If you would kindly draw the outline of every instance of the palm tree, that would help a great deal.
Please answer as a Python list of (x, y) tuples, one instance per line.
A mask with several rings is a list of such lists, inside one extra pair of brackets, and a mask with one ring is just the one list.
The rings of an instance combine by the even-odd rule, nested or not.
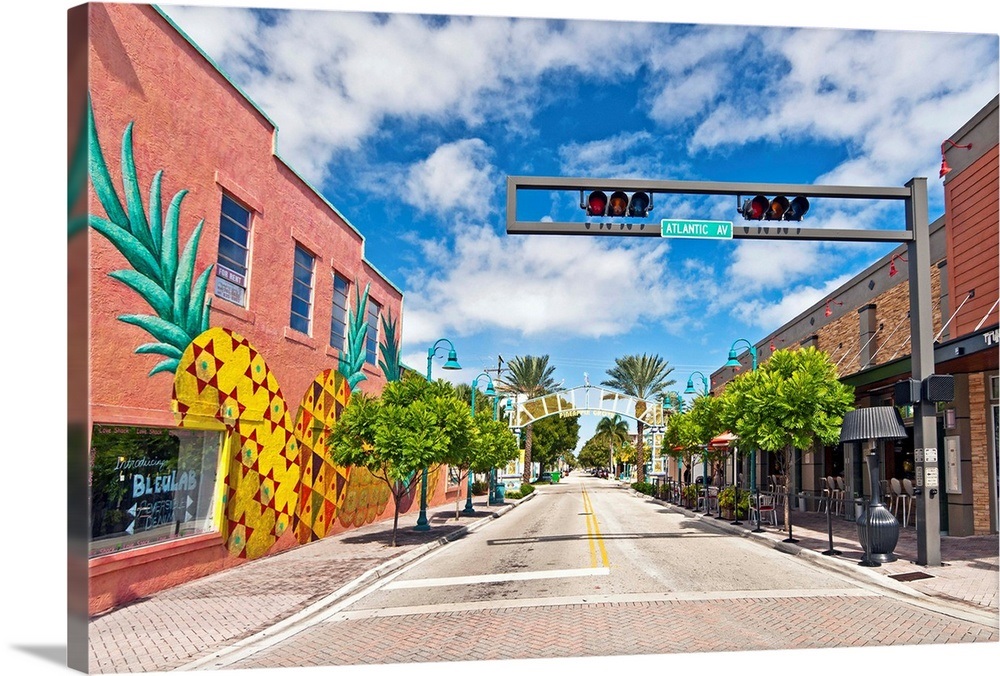
[[(628, 355), (617, 358), (615, 367), (606, 371), (609, 379), (600, 384), (618, 390), (627, 395), (643, 400), (660, 398), (665, 388), (677, 382), (666, 378), (673, 370), (661, 356), (655, 355)], [(640, 418), (641, 412), (637, 409), (637, 436), (636, 447), (637, 481), (641, 483), (645, 481), (643, 440), (644, 424)]]
[[(507, 392), (526, 395), (530, 399), (547, 393), (555, 387), (553, 375), (555, 367), (548, 364), (549, 355), (538, 356), (526, 355), (515, 357), (507, 362), (510, 372), (499, 379), (501, 389)], [(531, 483), (531, 454), (533, 434), (532, 426), (529, 422), (525, 427), (525, 457), (522, 483)]]
[(618, 413), (611, 417), (604, 417), (597, 424), (595, 430), (595, 438), (598, 438), (608, 445), (610, 464), (609, 469), (612, 475), (614, 474), (614, 451), (616, 446), (620, 446), (629, 440), (629, 433), (628, 424)]

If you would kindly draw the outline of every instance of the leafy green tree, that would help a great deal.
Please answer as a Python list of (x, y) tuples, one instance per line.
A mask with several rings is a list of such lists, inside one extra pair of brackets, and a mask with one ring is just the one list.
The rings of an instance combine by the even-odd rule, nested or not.
[[(688, 411), (670, 417), (664, 436), (664, 452), (673, 457), (680, 459), (688, 476), (687, 481), (691, 481), (690, 473), (693, 467), (695, 456), (701, 454), (701, 435), (696, 426), (694, 419)], [(677, 478), (683, 480), (683, 475)]]
[(334, 463), (345, 466), (365, 467), (376, 477), (387, 484), (394, 499), (392, 546), (396, 546), (400, 502), (419, 478), (423, 468), (448, 463), (467, 463), (476, 439), (475, 429), (468, 407), (459, 400), (448, 383), (441, 381), (431, 383), (422, 378), (414, 377), (387, 383), (379, 399), (355, 391), (340, 419), (333, 427), (327, 443)]
[(533, 459), (538, 462), (543, 470), (547, 468), (551, 469), (560, 457), (571, 453), (575, 449), (579, 440), (579, 416), (571, 416), (565, 417), (551, 416), (534, 422)]
[(609, 455), (609, 451), (602, 439), (595, 435), (585, 442), (577, 455), (577, 459), (581, 466), (588, 468), (605, 467), (608, 465), (609, 459), (614, 454)]
[[(825, 352), (810, 347), (801, 349), (784, 349), (775, 351), (770, 358), (755, 370), (743, 373), (728, 384), (721, 397), (724, 401), (722, 419), (726, 427), (736, 434), (742, 443), (770, 452), (779, 453), (783, 473), (792, 468), (795, 449), (809, 449), (818, 441), (826, 445), (837, 443), (844, 415), (852, 409), (854, 400), (853, 389), (838, 380), (836, 368)], [(792, 480), (786, 483), (785, 520), (791, 537), (790, 509)]]
[(502, 466), (518, 457), (519, 451), (518, 440), (503, 420), (494, 420), (491, 412), (484, 410), (477, 410), (475, 417), (476, 437), (475, 450), (471, 464), (471, 471), (478, 473), (485, 473)]
[[(551, 391), (555, 386), (553, 375), (556, 368), (548, 363), (549, 355), (538, 356), (526, 355), (514, 357), (507, 362), (510, 373), (500, 378), (500, 386), (503, 391), (525, 395), (529, 398), (538, 397)], [(525, 457), (522, 482), (530, 484), (531, 476), (533, 436), (533, 426), (530, 422), (525, 427), (524, 453)]]
[(605, 450), (605, 457), (610, 464), (609, 471), (614, 475), (615, 465), (614, 459), (623, 445), (629, 442), (629, 430), (628, 423), (618, 413), (610, 417), (604, 417), (596, 424), (594, 437)]
[(720, 461), (728, 454), (728, 450), (714, 451), (708, 447), (713, 438), (727, 431), (723, 415), (725, 404), (721, 398), (708, 395), (704, 395), (696, 398), (692, 403), (688, 413), (690, 421), (688, 432), (690, 436), (702, 450), (705, 462), (711, 466)]
[[(673, 370), (663, 358), (658, 355), (629, 355), (617, 358), (615, 367), (606, 371), (609, 378), (600, 384), (620, 391), (627, 395), (643, 400), (654, 399), (661, 399), (665, 389), (677, 381), (667, 378)], [(642, 484), (645, 480), (644, 453), (643, 443), (644, 423), (638, 419), (637, 424), (636, 462), (637, 466), (637, 481)], [(637, 417), (643, 412), (636, 410)]]

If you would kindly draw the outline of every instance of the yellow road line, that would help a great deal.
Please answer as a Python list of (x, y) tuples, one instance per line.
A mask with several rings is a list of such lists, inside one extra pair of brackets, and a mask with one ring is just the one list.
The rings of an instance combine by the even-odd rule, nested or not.
[(597, 553), (600, 552), (601, 565), (606, 568), (609, 567), (608, 558), (605, 546), (591, 500), (586, 490), (582, 489), (584, 508), (587, 517), (586, 521), (587, 525), (588, 540), (590, 549), (592, 567), (598, 567), (598, 562)]

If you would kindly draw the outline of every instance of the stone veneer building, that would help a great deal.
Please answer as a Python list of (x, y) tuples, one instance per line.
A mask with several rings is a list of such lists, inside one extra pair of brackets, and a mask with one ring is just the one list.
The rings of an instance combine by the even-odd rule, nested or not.
[[(938, 437), (942, 531), (951, 535), (998, 533), (998, 439), (1000, 435), (1000, 393), (998, 312), (1000, 232), (998, 212), (998, 97), (994, 99), (942, 145), (943, 159), (951, 169), (944, 178), (945, 214), (930, 225), (931, 273), (935, 373), (954, 375), (954, 401), (938, 403)], [(775, 349), (812, 345), (828, 353), (844, 383), (855, 386), (856, 406), (898, 405), (910, 435), (899, 443), (887, 443), (882, 467), (883, 479), (914, 477), (912, 406), (894, 400), (896, 384), (910, 377), (910, 343), (908, 272), (905, 260), (906, 248), (903, 244), (814, 305), (755, 344), (760, 363)], [(796, 491), (819, 496), (823, 477), (842, 475), (851, 494), (868, 495), (866, 472), (849, 445), (811, 449), (800, 453), (790, 474)], [(776, 469), (772, 455), (760, 452), (757, 473), (763, 486)], [(711, 375), (713, 391), (720, 391), (735, 373), (724, 366)], [(752, 364), (749, 351), (739, 356), (746, 369)]]

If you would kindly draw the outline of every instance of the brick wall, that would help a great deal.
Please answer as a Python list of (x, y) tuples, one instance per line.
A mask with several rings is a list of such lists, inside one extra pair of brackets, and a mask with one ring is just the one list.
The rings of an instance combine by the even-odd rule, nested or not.
[(973, 514), (973, 526), (974, 534), (987, 534), (992, 532), (989, 497), (993, 480), (990, 470), (989, 445), (987, 437), (989, 427), (988, 374), (970, 374), (969, 386), (970, 428), (971, 432), (970, 455), (972, 464), (971, 483)]
[[(909, 310), (909, 284), (900, 283), (870, 301), (876, 308), (877, 325), (882, 325), (872, 342), (876, 353), (872, 361), (872, 366), (884, 363), (911, 353), (911, 347), (909, 342), (910, 330), (907, 314)], [(862, 343), (860, 331), (859, 315), (856, 311), (846, 313), (841, 317), (819, 328), (816, 332), (817, 348), (828, 353), (834, 363), (838, 365), (838, 376), (843, 377), (859, 371)], [(933, 330), (936, 336), (942, 324), (939, 300), (941, 292), (940, 271), (935, 264), (931, 269), (931, 283)]]

